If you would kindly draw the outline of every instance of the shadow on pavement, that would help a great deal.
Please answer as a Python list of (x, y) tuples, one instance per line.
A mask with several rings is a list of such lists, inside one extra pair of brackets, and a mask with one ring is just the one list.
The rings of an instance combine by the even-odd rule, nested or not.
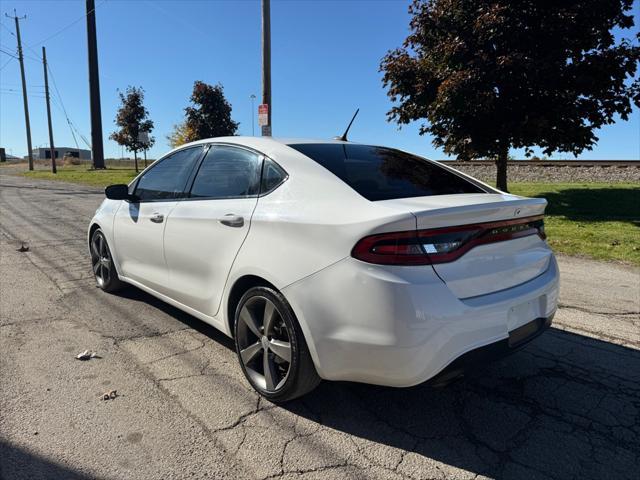
[(396, 389), (354, 384), (324, 382), (317, 391), (284, 407), (297, 414), (308, 417), (328, 427), (372, 442), (368, 448), (375, 455), (376, 444), (417, 453), (413, 458), (403, 457), (403, 462), (410, 460), (424, 475), (429, 471), (438, 472), (429, 459), (466, 471), (501, 478), (637, 478), (637, 462), (640, 452), (640, 351), (557, 330), (551, 329), (522, 351), (448, 387), (437, 389), (424, 385), (406, 389)]
[(95, 476), (89, 476), (79, 473), (74, 470), (10, 444), (0, 438), (0, 479), (6, 480), (33, 479), (53, 479), (76, 480), (84, 480), (95, 479)]
[(160, 300), (153, 296), (133, 286), (127, 286), (117, 293), (118, 296), (124, 298), (145, 303), (165, 313), (178, 320), (187, 326), (207, 336), (221, 345), (231, 350), (235, 354), (235, 345), (233, 340), (217, 329), (193, 316)]
[[(393, 470), (415, 473), (418, 477), (444, 478), (479, 474), (499, 478), (637, 478), (636, 468), (640, 457), (640, 351), (584, 336), (551, 328), (524, 349), (444, 388), (421, 385), (403, 390), (352, 383), (324, 382), (312, 393), (282, 407), (295, 415), (352, 438), (360, 454), (381, 465), (392, 453), (400, 456)], [(235, 358), (233, 341), (220, 332), (197, 319), (135, 288), (128, 288), (120, 294), (125, 297), (150, 304), (229, 349)], [(325, 456), (349, 455), (321, 442), (313, 448), (326, 449)]]

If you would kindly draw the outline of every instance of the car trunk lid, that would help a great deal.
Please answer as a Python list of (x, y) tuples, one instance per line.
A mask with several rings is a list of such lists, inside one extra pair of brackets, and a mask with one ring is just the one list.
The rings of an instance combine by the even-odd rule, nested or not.
[[(538, 230), (547, 203), (544, 199), (520, 197), (497, 193), (493, 194), (465, 194), (399, 199), (381, 202), (390, 207), (406, 209), (415, 215), (418, 234), (423, 247), (432, 260), (432, 267), (455, 295), (462, 299), (483, 295), (510, 288), (528, 281), (543, 273), (548, 268), (552, 253), (544, 240), (543, 229)], [(438, 250), (443, 246), (454, 249), (448, 254)]]

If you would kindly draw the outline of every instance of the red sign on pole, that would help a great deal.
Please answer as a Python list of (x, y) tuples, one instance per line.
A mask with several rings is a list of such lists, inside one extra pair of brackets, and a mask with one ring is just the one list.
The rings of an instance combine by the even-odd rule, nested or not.
[(261, 126), (265, 126), (269, 125), (268, 114), (269, 109), (269, 105), (267, 104), (260, 104), (258, 107), (258, 125)]

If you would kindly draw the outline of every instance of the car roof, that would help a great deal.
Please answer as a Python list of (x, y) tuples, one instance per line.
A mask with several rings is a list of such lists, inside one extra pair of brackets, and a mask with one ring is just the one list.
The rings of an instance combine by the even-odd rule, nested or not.
[(304, 144), (336, 144), (336, 145), (353, 143), (339, 140), (329, 139), (293, 138), (289, 138), (246, 136), (227, 136), (225, 137), (213, 137), (200, 140), (181, 145), (170, 151), (166, 155), (170, 154), (177, 150), (193, 146), (214, 143), (242, 146), (253, 149), (279, 162), (283, 161), (283, 156), (287, 158), (286, 164), (293, 162), (297, 164), (310, 162), (315, 164), (316, 162), (292, 148), (293, 145)]
[(300, 144), (342, 144), (349, 143), (344, 141), (329, 139), (289, 138), (283, 138), (247, 136), (227, 136), (225, 137), (213, 137), (200, 140), (181, 145), (166, 153), (164, 156), (169, 155), (178, 150), (199, 145), (213, 144), (222, 144), (242, 146), (252, 149), (263, 154), (277, 162), (288, 171), (292, 168), (298, 170), (302, 168), (306, 170), (311, 169), (316, 171), (316, 174), (326, 174), (333, 175), (314, 161), (290, 146)]
[(208, 138), (188, 143), (180, 146), (180, 148), (190, 145), (194, 145), (210, 143), (229, 143), (241, 145), (254, 146), (259, 144), (264, 146), (276, 144), (283, 145), (306, 144), (333, 144), (354, 143), (335, 139), (317, 138), (304, 138), (282, 137), (245, 136), (227, 136), (223, 137), (216, 137)]

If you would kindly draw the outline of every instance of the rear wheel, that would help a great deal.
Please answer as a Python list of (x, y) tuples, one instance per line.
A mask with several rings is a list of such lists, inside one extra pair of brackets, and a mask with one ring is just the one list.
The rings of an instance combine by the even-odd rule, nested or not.
[(235, 315), (235, 339), (237, 355), (242, 369), (246, 377), (255, 390), (268, 399), (274, 402), (284, 402), (306, 394), (317, 386), (320, 381), (314, 366), (304, 338), (294, 313), (283, 295), (272, 288), (262, 287), (254, 287), (247, 291), (240, 300)]
[(90, 248), (93, 273), (98, 287), (107, 292), (111, 293), (120, 289), (125, 285), (119, 279), (115, 267), (112, 256), (105, 237), (101, 229), (96, 229), (91, 237)]

